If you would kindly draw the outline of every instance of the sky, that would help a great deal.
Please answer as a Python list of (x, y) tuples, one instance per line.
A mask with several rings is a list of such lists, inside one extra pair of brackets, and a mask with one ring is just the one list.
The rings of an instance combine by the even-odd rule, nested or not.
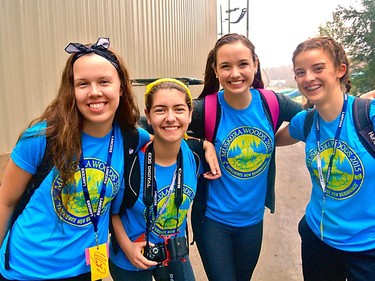
[[(303, 41), (311, 37), (318, 35), (318, 27), (325, 24), (326, 21), (332, 20), (332, 12), (340, 5), (347, 8), (351, 6), (358, 7), (359, 0), (258, 0), (249, 0), (249, 29), (248, 27), (249, 38), (255, 46), (262, 68), (276, 67), (291, 64), (291, 60), (292, 54), (298, 44)], [(217, 0), (218, 10), (218, 32), (221, 32), (220, 17), (220, 4), (222, 8), (223, 34), (228, 33), (228, 21), (224, 21), (227, 17), (228, 4), (228, 0)], [(240, 8), (236, 11), (230, 13), (231, 22), (236, 21), (241, 13), (241, 10), (247, 6), (247, 0), (230, 0), (230, 9)], [(239, 23), (230, 24), (230, 32), (237, 32), (246, 35), (246, 30), (247, 14)]]

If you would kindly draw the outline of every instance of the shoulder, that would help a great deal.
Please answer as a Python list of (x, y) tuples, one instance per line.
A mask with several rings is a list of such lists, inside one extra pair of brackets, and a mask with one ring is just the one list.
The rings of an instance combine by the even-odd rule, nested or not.
[(24, 170), (32, 174), (35, 174), (38, 166), (42, 159), (44, 155), (46, 146), (46, 135), (45, 137), (46, 122), (42, 122), (34, 125), (24, 131), (21, 136), (13, 150), (11, 154), (12, 159), (15, 164)]
[(304, 132), (304, 128), (305, 122), (307, 115), (312, 114), (311, 111), (308, 111), (304, 110), (298, 113), (291, 119), (289, 129), (290, 135), (294, 138), (303, 141), (305, 140)]

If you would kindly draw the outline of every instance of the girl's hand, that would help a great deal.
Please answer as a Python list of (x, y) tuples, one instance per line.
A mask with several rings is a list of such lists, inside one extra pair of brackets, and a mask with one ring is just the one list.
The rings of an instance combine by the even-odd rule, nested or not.
[(126, 256), (132, 264), (133, 265), (137, 268), (145, 270), (153, 266), (157, 266), (157, 262), (149, 260), (143, 256), (144, 247), (146, 246), (146, 242), (144, 241), (142, 242), (133, 242), (127, 245), (125, 252)]
[(204, 177), (208, 179), (216, 179), (220, 177), (221, 177), (221, 172), (216, 153), (214, 145), (210, 142), (205, 140), (203, 144), (203, 148), (205, 151), (205, 158), (210, 168), (209, 172), (204, 173)]

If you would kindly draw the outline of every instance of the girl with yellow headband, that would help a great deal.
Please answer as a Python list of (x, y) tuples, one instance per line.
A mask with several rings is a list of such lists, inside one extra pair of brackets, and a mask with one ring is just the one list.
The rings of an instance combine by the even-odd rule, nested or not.
[(186, 227), (186, 216), (195, 194), (198, 176), (204, 172), (202, 164), (203, 149), (206, 150), (206, 158), (214, 157), (216, 161), (210, 166), (211, 171), (203, 174), (207, 179), (215, 179), (221, 176), (213, 145), (208, 142), (202, 142), (198, 140), (184, 140), (192, 115), (192, 99), (189, 89), (178, 80), (166, 78), (155, 81), (147, 86), (145, 97), (145, 113), (148, 124), (152, 126), (154, 133), (154, 139), (141, 150), (138, 155), (140, 170), (140, 187), (138, 200), (123, 214), (119, 215), (120, 208), (122, 201), (121, 191), (115, 200), (112, 211), (112, 220), (115, 233), (120, 250), (116, 253), (115, 245), (111, 244), (111, 255), (110, 268), (112, 277), (115, 281), (126, 280), (143, 280), (151, 281), (153, 277), (157, 280), (179, 280), (186, 281), (195, 280), (187, 252)]

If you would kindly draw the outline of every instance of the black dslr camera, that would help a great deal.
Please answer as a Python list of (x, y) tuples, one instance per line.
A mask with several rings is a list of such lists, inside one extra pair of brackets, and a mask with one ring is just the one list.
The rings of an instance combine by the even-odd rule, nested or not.
[(165, 243), (158, 243), (155, 245), (151, 246), (151, 245), (145, 248), (144, 256), (148, 259), (156, 262), (161, 263), (167, 259), (167, 251)]

